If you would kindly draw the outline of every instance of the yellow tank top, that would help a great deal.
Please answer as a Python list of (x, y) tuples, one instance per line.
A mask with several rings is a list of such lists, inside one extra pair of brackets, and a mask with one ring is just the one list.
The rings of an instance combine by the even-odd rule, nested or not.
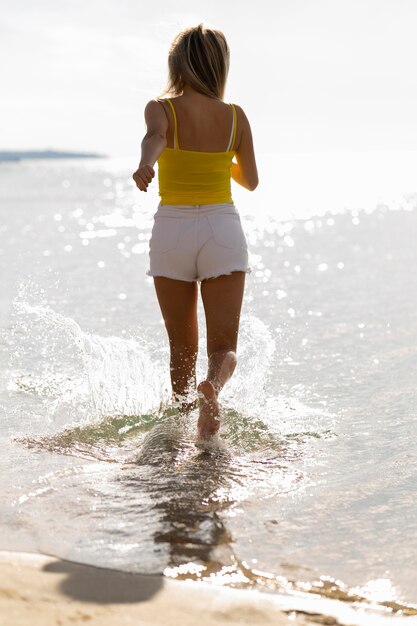
[(208, 152), (185, 150), (179, 149), (177, 121), (175, 110), (171, 100), (167, 98), (173, 112), (174, 124), (174, 148), (165, 147), (158, 160), (158, 179), (160, 200), (162, 204), (173, 205), (186, 205), (224, 203), (233, 203), (231, 192), (231, 163), (236, 150), (231, 150), (236, 136), (236, 110), (234, 105), (230, 103), (233, 110), (233, 117), (232, 126), (228, 148), (226, 152)]

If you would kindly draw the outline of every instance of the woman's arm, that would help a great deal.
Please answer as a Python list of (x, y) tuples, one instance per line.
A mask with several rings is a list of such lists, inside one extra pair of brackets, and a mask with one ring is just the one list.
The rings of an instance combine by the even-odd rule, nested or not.
[(168, 120), (162, 105), (155, 100), (151, 100), (147, 104), (144, 111), (145, 121), (147, 129), (146, 133), (141, 142), (141, 157), (138, 169), (134, 173), (132, 177), (139, 189), (146, 192), (148, 186), (155, 174), (153, 167), (166, 145), (166, 133), (168, 126)]
[(235, 105), (238, 115), (238, 124), (241, 128), (241, 137), (236, 152), (236, 157), (237, 163), (232, 162), (231, 175), (236, 182), (247, 189), (253, 191), (257, 187), (259, 182), (257, 168), (254, 151), (251, 128), (248, 120), (241, 106)]

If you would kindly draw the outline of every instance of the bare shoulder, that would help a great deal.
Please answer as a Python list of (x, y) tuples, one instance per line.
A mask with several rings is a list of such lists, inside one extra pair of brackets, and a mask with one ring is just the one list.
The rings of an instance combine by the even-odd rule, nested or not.
[(240, 120), (249, 124), (249, 121), (243, 109), (240, 105), (233, 103), (235, 107), (237, 115), (240, 119)]
[(168, 126), (168, 121), (167, 116), (164, 110), (164, 107), (160, 101), (154, 99), (147, 102), (144, 112), (145, 120), (149, 132), (156, 130), (160, 132), (165, 133)]
[(235, 107), (236, 111), (237, 130), (236, 151), (243, 150), (246, 144), (247, 148), (253, 150), (252, 141), (252, 132), (250, 124), (247, 116), (244, 110), (240, 105), (233, 103)]
[(157, 115), (164, 110), (163, 100), (159, 99), (153, 99), (149, 101), (148, 101), (145, 107), (145, 116), (147, 112), (151, 115)]

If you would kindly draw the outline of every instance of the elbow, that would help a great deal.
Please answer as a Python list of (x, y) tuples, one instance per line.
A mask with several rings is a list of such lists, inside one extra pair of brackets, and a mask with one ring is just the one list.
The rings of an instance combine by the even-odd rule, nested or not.
[(251, 174), (247, 177), (248, 189), (251, 191), (253, 191), (258, 187), (259, 181), (257, 168), (256, 167), (249, 173)]
[(167, 144), (166, 135), (165, 133), (156, 132), (155, 134), (154, 132), (154, 137), (157, 137), (158, 141), (164, 144), (164, 146)]
[(157, 141), (165, 146), (167, 142), (166, 139), (166, 135), (157, 131), (155, 132), (146, 133), (144, 137), (143, 138), (142, 143), (152, 142)]

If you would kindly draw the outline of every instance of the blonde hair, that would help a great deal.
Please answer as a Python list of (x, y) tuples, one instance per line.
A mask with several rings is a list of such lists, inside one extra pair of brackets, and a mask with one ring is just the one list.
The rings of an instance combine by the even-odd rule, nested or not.
[(184, 84), (188, 84), (197, 91), (210, 97), (223, 100), (230, 61), (230, 51), (225, 36), (220, 30), (204, 28), (202, 23), (197, 26), (184, 29), (174, 39), (170, 47), (168, 58), (168, 81), (166, 89), (160, 95), (160, 97), (168, 93), (174, 96), (182, 95)]

